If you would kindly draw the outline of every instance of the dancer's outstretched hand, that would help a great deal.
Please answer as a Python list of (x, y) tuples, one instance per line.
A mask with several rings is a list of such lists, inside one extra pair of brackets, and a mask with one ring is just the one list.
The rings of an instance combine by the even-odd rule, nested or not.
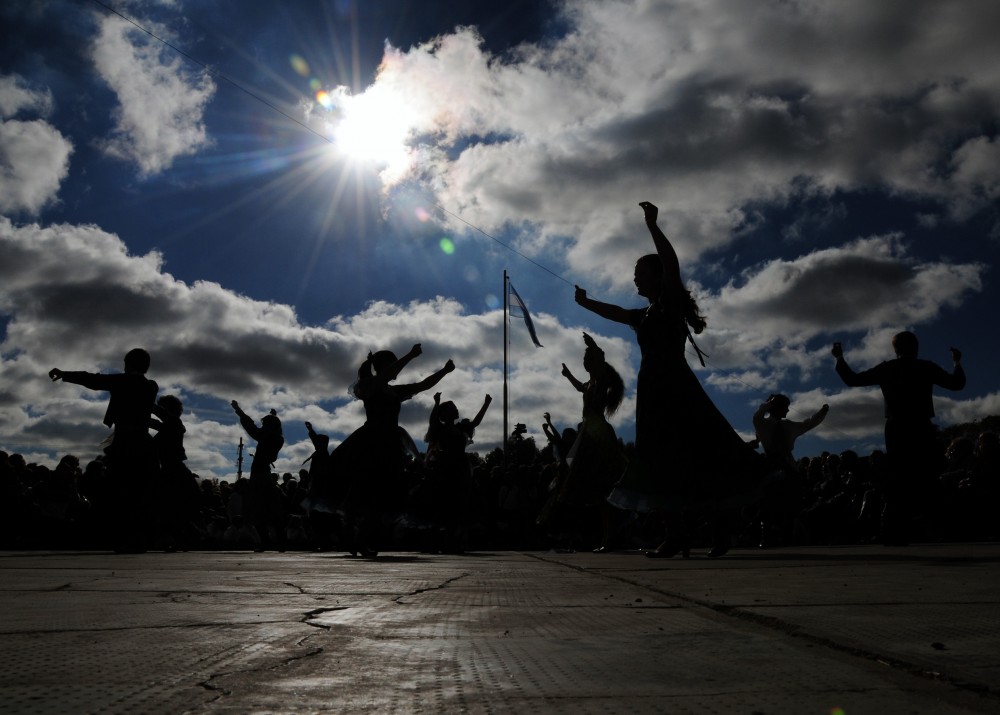
[(643, 209), (647, 223), (655, 223), (658, 216), (658, 207), (647, 201), (639, 202), (640, 207)]
[(587, 293), (585, 289), (575, 286), (575, 294), (574, 296), (575, 302), (582, 305), (587, 299)]

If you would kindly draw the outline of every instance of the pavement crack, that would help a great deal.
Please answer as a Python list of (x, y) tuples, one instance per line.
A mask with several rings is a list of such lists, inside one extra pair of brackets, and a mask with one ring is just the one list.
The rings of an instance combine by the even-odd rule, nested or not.
[(348, 610), (349, 606), (338, 606), (334, 607), (326, 607), (314, 609), (305, 613), (301, 622), (307, 625), (325, 630), (331, 630), (331, 626), (318, 622), (313, 622), (315, 618), (325, 613), (344, 610)]
[(423, 594), (428, 592), (446, 588), (456, 582), (471, 575), (468, 571), (445, 580), (439, 584), (422, 588), (416, 589), (408, 593), (393, 598), (392, 601), (398, 604), (403, 604), (402, 599)]
[(214, 703), (226, 696), (230, 695), (232, 691), (228, 689), (215, 685), (211, 681), (221, 677), (225, 677), (228, 673), (220, 673), (216, 674), (213, 674), (205, 680), (197, 683), (197, 686), (215, 694), (215, 697), (208, 703)]

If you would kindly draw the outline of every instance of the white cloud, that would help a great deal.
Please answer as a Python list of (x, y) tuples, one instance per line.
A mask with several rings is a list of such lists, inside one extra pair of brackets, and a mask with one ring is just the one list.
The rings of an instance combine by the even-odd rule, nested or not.
[(29, 111), (34, 114), (45, 116), (51, 111), (53, 104), (52, 93), (48, 89), (40, 90), (32, 89), (17, 75), (2, 75), (0, 79), (0, 118), (10, 118), (25, 110)]
[(12, 119), (16, 115), (25, 113), (47, 115), (52, 109), (52, 97), (50, 91), (31, 89), (18, 76), (0, 76), (0, 153), (0, 211), (12, 213), (23, 212), (33, 216), (55, 200), (62, 181), (68, 174), (70, 156), (74, 146), (59, 131), (42, 119)]
[[(135, 163), (143, 175), (153, 175), (168, 169), (177, 157), (193, 154), (210, 143), (203, 120), (204, 108), (215, 93), (215, 83), (207, 73), (187, 70), (183, 59), (120, 18), (108, 15), (99, 20), (100, 31), (91, 48), (92, 59), (99, 73), (117, 95), (119, 104), (114, 113), (115, 131), (101, 146), (109, 155)], [(150, 25), (160, 37), (166, 34), (166, 28)]]
[(769, 368), (784, 369), (795, 367), (806, 372), (827, 354), (805, 353), (801, 346), (820, 335), (852, 331), (879, 333), (892, 327), (930, 322), (944, 310), (958, 305), (971, 293), (982, 291), (986, 265), (919, 262), (908, 255), (906, 245), (899, 236), (879, 236), (856, 240), (841, 247), (815, 251), (791, 260), (776, 259), (747, 271), (738, 282), (732, 281), (717, 294), (701, 300), (701, 307), (711, 318), (712, 329), (700, 340), (718, 368), (754, 364), (766, 350)]
[(55, 200), (62, 181), (69, 173), (69, 159), (74, 147), (60, 132), (43, 120), (26, 121), (9, 120), (0, 123), (0, 211), (14, 213), (22, 211), (34, 215)]

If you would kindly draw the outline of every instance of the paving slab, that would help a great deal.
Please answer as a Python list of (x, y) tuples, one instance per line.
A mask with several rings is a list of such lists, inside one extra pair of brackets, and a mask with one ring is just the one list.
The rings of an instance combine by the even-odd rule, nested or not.
[(636, 552), (602, 553), (507, 552), (437, 555), (390, 553), (371, 560), (330, 553), (191, 552), (124, 555), (75, 552), (0, 552), (0, 712), (7, 713), (631, 713), (816, 713), (827, 715), (878, 713), (1000, 713), (1000, 544), (947, 544), (888, 548), (877, 546), (734, 550), (723, 559), (648, 559)]

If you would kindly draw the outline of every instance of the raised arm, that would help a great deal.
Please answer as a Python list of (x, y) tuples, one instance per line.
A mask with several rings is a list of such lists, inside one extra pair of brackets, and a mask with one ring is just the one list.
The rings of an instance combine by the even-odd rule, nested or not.
[(551, 421), (551, 416), (549, 412), (544, 412), (543, 417), (544, 421), (542, 426), (543, 432), (546, 436), (549, 442), (558, 445), (559, 439), (559, 433)]
[(419, 343), (413, 345), (410, 351), (386, 369), (380, 376), (384, 376), (385, 381), (389, 382), (395, 379), (405, 366), (416, 357), (422, 354), (422, 347)]
[(588, 297), (586, 291), (578, 286), (575, 286), (575, 299), (576, 303), (602, 317), (606, 319), (625, 324), (630, 324), (630, 311), (622, 307), (612, 304), (597, 301)]
[(824, 404), (817, 412), (803, 421), (803, 425), (805, 428), (805, 432), (811, 430), (823, 422), (829, 411), (829, 404)]
[(670, 283), (674, 283), (678, 286), (682, 286), (678, 256), (672, 245), (657, 224), (658, 208), (648, 201), (643, 201), (639, 205), (643, 209), (648, 230), (649, 230), (662, 265), (665, 279)]
[(578, 392), (583, 392), (585, 388), (583, 383), (574, 376), (564, 362), (562, 365), (562, 375), (566, 377)]
[(261, 438), (262, 430), (256, 424), (253, 419), (242, 410), (236, 400), (232, 400), (231, 405), (238, 417), (240, 423), (243, 428), (251, 438), (259, 442)]
[(437, 385), (444, 376), (455, 370), (455, 365), (450, 358), (442, 368), (418, 383), (402, 386), (399, 388), (404, 390), (411, 396), (429, 389)]
[(836, 358), (835, 369), (837, 373), (841, 378), (845, 385), (854, 387), (869, 386), (878, 384), (877, 379), (872, 379), (870, 375), (871, 371), (867, 371), (859, 375), (845, 361), (841, 342), (834, 342), (831, 353)]
[(483, 404), (471, 423), (473, 428), (477, 428), (481, 423), (492, 400), (493, 399), (488, 393), (485, 397)]
[(946, 377), (942, 381), (938, 382), (940, 386), (950, 390), (960, 390), (964, 388), (966, 384), (966, 375), (964, 369), (961, 364), (962, 354), (959, 349), (952, 347), (950, 350), (953, 362), (953, 372), (949, 374), (945, 372)]
[(434, 403), (428, 419), (430, 429), (433, 429), (437, 424), (438, 415), (440, 404), (441, 392), (436, 392), (433, 397)]

